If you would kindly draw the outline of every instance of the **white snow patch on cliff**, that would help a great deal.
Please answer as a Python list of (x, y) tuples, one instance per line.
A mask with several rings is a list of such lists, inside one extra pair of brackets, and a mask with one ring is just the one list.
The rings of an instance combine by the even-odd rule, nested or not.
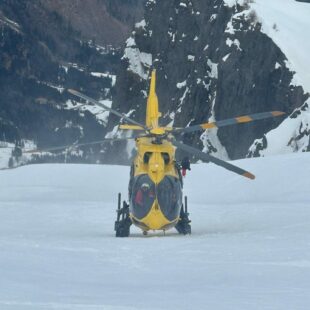
[(135, 24), (135, 28), (139, 29), (140, 28), (145, 29), (146, 23), (145, 19), (143, 19), (143, 20)]
[(115, 86), (116, 80), (116, 75), (114, 75), (109, 73), (103, 72), (105, 73), (99, 72), (91, 72), (90, 74), (95, 77), (102, 78), (102, 77), (109, 78), (112, 80), (111, 83), (112, 86)]
[(229, 38), (227, 38), (226, 43), (227, 46), (231, 47), (232, 45), (236, 46), (238, 50), (242, 51), (242, 49), (240, 47), (240, 41), (237, 39), (232, 40)]
[[(91, 114), (95, 115), (98, 120), (101, 124), (106, 125), (107, 123), (110, 112), (101, 107), (94, 105), (90, 104), (86, 104), (76, 103), (70, 99), (66, 101), (65, 109), (70, 110), (78, 110), (81, 112), (89, 111)], [(112, 101), (108, 99), (100, 99), (99, 102), (110, 108), (112, 105)]]
[[(1, 141), (0, 142), (0, 170), (3, 169), (7, 169), (9, 166), (9, 160), (12, 156), (12, 151), (14, 150), (15, 146), (13, 143), (9, 143)], [(22, 152), (23, 152), (22, 156), (17, 159), (19, 165), (26, 162), (31, 158), (32, 154), (30, 153), (23, 153), (26, 151), (33, 150), (37, 148), (36, 144), (31, 140), (23, 140), (24, 144), (22, 148)], [(13, 157), (13, 166), (16, 166), (17, 162), (15, 157)]]
[[(259, 156), (266, 156), (289, 153), (296, 152), (304, 152), (310, 144), (310, 98), (305, 105), (305, 108), (295, 110), (291, 115), (297, 115), (297, 117), (293, 118), (291, 116), (286, 119), (276, 128), (272, 130), (265, 135), (267, 143), (267, 145), (265, 149), (259, 151)], [(263, 145), (263, 138), (254, 141), (253, 145), (249, 149), (250, 152), (254, 152), (257, 148), (258, 145)]]
[(148, 78), (149, 74), (149, 68), (151, 67), (152, 63), (152, 55), (147, 53), (141, 52), (137, 47), (134, 38), (133, 39), (132, 37), (127, 40), (124, 55), (122, 59), (127, 59), (129, 63), (129, 66), (127, 70), (131, 71), (139, 76), (143, 79), (145, 80)]
[(240, 5), (244, 5), (247, 1), (248, 3), (248, 0), (224, 0), (224, 4), (225, 2), (226, 6), (233, 7), (238, 4)]
[(9, 160), (12, 155), (12, 151), (14, 148), (14, 144), (8, 143), (6, 143), (5, 147), (0, 147), (0, 169), (5, 168), (7, 168)]
[[(218, 132), (218, 128), (213, 128), (209, 129), (206, 129), (204, 132), (200, 137), (200, 138), (204, 145), (203, 152), (210, 154), (220, 159), (225, 160), (229, 160), (229, 157), (225, 147), (222, 144), (219, 139), (217, 134)], [(216, 122), (214, 107), (215, 107), (215, 98), (212, 103), (211, 114), (211, 115), (208, 120), (209, 123), (214, 122)]]
[(179, 90), (180, 89), (186, 86), (187, 84), (187, 80), (183, 80), (185, 81), (176, 84), (176, 86)]
[(217, 79), (218, 77), (218, 64), (214, 63), (209, 59), (208, 58), (207, 63), (211, 70), (211, 74), (210, 77)]
[(194, 61), (195, 60), (195, 56), (191, 55), (188, 55), (187, 58), (189, 61)]
[(2, 11), (0, 11), (0, 25), (2, 24), (10, 28), (16, 32), (18, 33), (22, 33), (21, 30), (21, 28), (19, 24), (3, 15)]
[(179, 102), (180, 102), (178, 106), (177, 113), (180, 113), (181, 112), (184, 101), (187, 95), (190, 91), (189, 87), (186, 87), (186, 88), (182, 96), (179, 100)]
[(229, 53), (222, 58), (223, 62), (227, 62), (226, 61), (231, 54), (232, 53)]
[(225, 31), (225, 33), (230, 33), (228, 34), (234, 35), (236, 31), (240, 31), (240, 29), (235, 29), (233, 23), (233, 21), (245, 19), (251, 11), (252, 10), (248, 9), (237, 13), (232, 16), (230, 20), (227, 24)]

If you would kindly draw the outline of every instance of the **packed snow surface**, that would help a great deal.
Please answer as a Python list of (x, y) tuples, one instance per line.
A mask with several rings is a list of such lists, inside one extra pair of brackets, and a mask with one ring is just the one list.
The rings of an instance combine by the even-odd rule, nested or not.
[(64, 165), (43, 165), (27, 166), (13, 170), (0, 171), (0, 310), (77, 309), (89, 310), (152, 309), (258, 309), (287, 309), (310, 310), (310, 198), (309, 193), (310, 177), (310, 153), (304, 153), (236, 161), (238, 165), (256, 174), (256, 181), (248, 180), (211, 164), (195, 164), (185, 180), (185, 193), (189, 198), (189, 209), (192, 221), (192, 236), (180, 236), (173, 229), (164, 236), (162, 232), (153, 232), (145, 237), (136, 227), (129, 238), (115, 238), (113, 230), (117, 196), (119, 191), (126, 195), (129, 168), (116, 166)]

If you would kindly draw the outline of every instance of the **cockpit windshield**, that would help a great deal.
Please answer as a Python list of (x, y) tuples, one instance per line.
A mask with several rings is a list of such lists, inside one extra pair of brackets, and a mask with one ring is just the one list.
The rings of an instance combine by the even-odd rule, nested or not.
[(178, 179), (171, 176), (166, 176), (159, 184), (157, 188), (157, 199), (159, 203), (161, 209), (164, 214), (168, 220), (173, 220), (178, 216), (182, 202), (182, 195), (181, 184)]
[(175, 220), (179, 215), (182, 204), (182, 192), (181, 183), (179, 179), (171, 176), (165, 176), (163, 180), (156, 186), (147, 174), (134, 177), (130, 195), (131, 205), (131, 211), (136, 218), (141, 219), (145, 217), (150, 211), (156, 199), (162, 212), (167, 219), (171, 221)]

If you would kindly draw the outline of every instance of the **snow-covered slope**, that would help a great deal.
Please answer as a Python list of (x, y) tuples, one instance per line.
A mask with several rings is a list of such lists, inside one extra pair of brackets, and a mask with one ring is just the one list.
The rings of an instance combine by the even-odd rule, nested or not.
[(288, 59), (287, 65), (291, 70), (296, 72), (294, 79), (294, 85), (302, 85), (307, 92), (310, 92), (310, 73), (307, 64), (310, 64), (309, 56), (310, 44), (309, 36), (310, 22), (310, 5), (307, 3), (302, 3), (295, 0), (274, 0), (270, 1), (266, 0), (224, 0), (228, 6), (232, 7), (237, 4), (243, 5), (246, 3), (250, 5), (252, 11), (253, 9), (257, 15), (258, 20), (262, 25), (261, 31), (267, 35), (277, 44)]
[(12, 144), (8, 144), (4, 142), (1, 142), (6, 144), (2, 146), (0, 149), (0, 169), (5, 168), (9, 167), (8, 166), (9, 159), (12, 155), (12, 148), (15, 146)]
[(263, 138), (255, 140), (252, 146), (250, 147), (248, 157), (266, 156), (296, 152), (303, 152), (310, 151), (310, 108), (309, 110), (310, 99), (301, 107), (297, 109), (275, 129), (267, 133)]
[(256, 0), (250, 5), (256, 12), (262, 25), (262, 31), (268, 35), (281, 49), (288, 59), (287, 65), (291, 70), (296, 72), (293, 83), (296, 85), (303, 85), (305, 92), (310, 92), (310, 72), (309, 68), (310, 62), (309, 54), (310, 48), (310, 38), (309, 34), (310, 26), (310, 4), (298, 2), (294, 0), (274, 0), (270, 1), (264, 0)]
[(307, 310), (310, 306), (309, 288), (310, 284), (310, 208), (309, 188), (310, 162), (309, 153), (300, 154), (243, 160), (236, 163), (256, 174), (257, 180), (249, 181), (210, 164), (195, 165), (185, 180), (185, 192), (189, 197), (189, 208), (191, 215), (193, 232), (192, 236), (181, 236), (172, 230), (165, 236), (161, 233), (153, 233), (145, 238), (137, 228), (132, 229), (132, 236), (124, 239), (114, 238), (113, 228), (118, 190), (126, 194), (129, 168), (116, 166), (61, 165), (38, 165), (0, 172), (0, 310), (79, 309), (87, 310), (154, 309), (258, 309), (290, 309)]
[[(310, 47), (310, 38), (309, 34), (310, 26), (310, 4), (289, 0), (274, 0), (270, 1), (262, 0), (256, 0), (251, 3), (251, 7), (256, 13), (259, 21), (262, 25), (261, 31), (270, 37), (280, 48), (287, 58), (286, 65), (289, 69), (295, 73), (291, 84), (297, 86), (302, 86), (306, 93), (310, 93), (310, 59), (309, 55)], [(262, 156), (278, 154), (282, 154), (290, 152), (300, 152), (309, 151), (310, 147), (310, 126), (309, 107), (310, 99), (303, 106), (297, 109), (277, 128), (269, 132), (262, 138), (255, 141), (249, 150), (249, 156)]]
[[(162, 123), (182, 127), (212, 121), (217, 121), (237, 116), (259, 112), (276, 110), (286, 112), (288, 117), (294, 110), (304, 105), (308, 98), (307, 93), (310, 89), (309, 58), (310, 43), (308, 31), (310, 27), (310, 5), (292, 0), (216, 0), (212, 1), (198, 0), (194, 1), (188, 0), (181, 1), (149, 0), (146, 4), (146, 9), (144, 19), (135, 28), (127, 42), (113, 100), (113, 108), (126, 113), (133, 111), (132, 116), (141, 121), (145, 118), (144, 112), (145, 100), (149, 85), (147, 79), (151, 67), (157, 69), (157, 93), (163, 118)], [(260, 139), (268, 132), (280, 125), (283, 118), (224, 128), (207, 130), (203, 135), (197, 133), (184, 137), (184, 142), (223, 159), (236, 159), (246, 157), (255, 140)], [(299, 122), (288, 122), (287, 135), (283, 138), (280, 132), (276, 134), (282, 145), (295, 138), (294, 134), (299, 132)], [(296, 140), (293, 144), (297, 145), (300, 152), (308, 147), (305, 143)], [(110, 129), (115, 128), (119, 121), (110, 117)], [(116, 152), (114, 148), (110, 157), (114, 160)], [(303, 122), (302, 128), (308, 128), (307, 123)], [(274, 150), (278, 145), (271, 145)], [(308, 119), (306, 114), (302, 119)]]

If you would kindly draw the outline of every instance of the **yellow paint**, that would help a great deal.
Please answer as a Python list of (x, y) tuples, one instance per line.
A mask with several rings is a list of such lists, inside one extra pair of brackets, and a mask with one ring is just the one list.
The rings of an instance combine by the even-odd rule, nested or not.
[(150, 131), (152, 134), (161, 135), (165, 134), (165, 132), (164, 128), (157, 127), (155, 128)]
[(144, 128), (141, 127), (136, 125), (132, 125), (122, 124), (123, 125), (119, 125), (119, 129), (126, 130), (143, 130), (144, 132)]
[(216, 124), (217, 123), (212, 122), (214, 123), (206, 123), (199, 125), (204, 129), (208, 129), (217, 127)]
[(276, 116), (280, 116), (286, 114), (284, 112), (278, 111), (274, 111), (273, 110), (272, 115), (276, 117)]
[(140, 220), (136, 218), (131, 214), (131, 218), (133, 218), (139, 227), (139, 224), (141, 225), (140, 228), (144, 229), (145, 231), (145, 226), (148, 227), (148, 230), (161, 230), (170, 228), (175, 226), (178, 222), (179, 218), (174, 219), (176, 220), (170, 221), (165, 217), (161, 211), (157, 201), (156, 199), (150, 211), (147, 215), (147, 216)]
[(158, 120), (161, 115), (161, 114), (158, 109), (158, 100), (156, 92), (156, 71), (155, 69), (152, 73), (148, 101), (147, 99), (146, 119), (146, 126), (149, 128), (153, 129), (158, 128)]
[[(179, 178), (175, 165), (175, 148), (169, 141), (163, 141), (162, 144), (152, 144), (152, 138), (143, 137), (136, 140), (137, 151), (137, 155), (134, 161), (134, 177), (146, 173), (157, 186), (167, 174), (168, 175)], [(166, 229), (174, 227), (178, 221), (178, 217), (172, 221), (169, 221), (163, 214), (156, 199), (152, 207), (152, 208), (145, 218), (139, 220), (135, 219), (134, 223), (141, 223), (142, 225), (137, 224), (141, 229), (145, 230), (144, 226), (146, 225), (149, 230), (159, 230), (164, 227)], [(162, 154), (168, 155), (170, 159), (168, 163), (165, 163)], [(147, 164), (145, 161), (145, 152), (150, 154)], [(132, 213), (130, 217), (134, 217)]]
[(160, 127), (162, 128), (166, 131), (171, 131), (177, 129), (182, 129), (184, 128), (179, 128), (175, 127), (177, 128), (171, 127)]
[(242, 123), (251, 122), (253, 119), (251, 117), (247, 116), (243, 116), (235, 118), (238, 123)]
[(166, 218), (161, 211), (158, 205), (158, 203), (156, 199), (150, 211), (146, 217), (141, 220), (146, 226), (153, 230), (158, 230), (172, 222), (168, 221)]
[(255, 175), (254, 175), (249, 172), (247, 172), (243, 174), (243, 176), (253, 180), (255, 179)]
[[(167, 175), (180, 179), (175, 164), (175, 152), (176, 148), (167, 140), (163, 139), (160, 144), (156, 144), (155, 137), (141, 137), (136, 139), (137, 154), (134, 160), (134, 175), (135, 177), (142, 174), (147, 174), (155, 184), (157, 186), (163, 179)], [(149, 95), (147, 102), (146, 117), (146, 125), (154, 136), (165, 134), (166, 130), (173, 129), (170, 127), (159, 127), (158, 120), (161, 115), (158, 109), (158, 99), (156, 93), (156, 73), (154, 70), (152, 73)], [(135, 218), (133, 214), (130, 214), (134, 224), (144, 230), (146, 226), (150, 230), (154, 230), (167, 229), (175, 226), (179, 219), (178, 217), (172, 221), (169, 221), (164, 215), (161, 210), (157, 200), (156, 199), (150, 211), (145, 218), (139, 220)], [(132, 125), (121, 125), (120, 129), (139, 130), (144, 128)]]
[[(137, 154), (133, 162), (134, 168), (133, 173), (135, 177), (142, 175), (148, 175), (156, 186), (162, 181), (165, 176), (171, 176), (177, 179), (180, 179), (175, 163), (175, 152), (176, 148), (168, 140), (161, 137), (170, 131), (179, 128), (165, 127), (159, 127), (159, 119), (161, 116), (158, 105), (158, 98), (156, 94), (156, 72), (155, 69), (152, 73), (149, 93), (146, 110), (146, 127), (149, 129), (145, 130), (146, 136), (142, 137), (136, 138), (136, 142)], [(130, 215), (132, 222), (143, 230), (165, 230), (173, 227), (179, 222), (179, 216), (171, 221), (166, 218), (160, 208), (157, 198), (148, 214), (144, 218), (139, 220), (131, 213)], [(237, 123), (245, 123), (254, 120), (249, 116), (242, 116), (235, 118)], [(144, 130), (142, 127), (133, 125), (120, 125), (120, 129), (135, 130)], [(214, 128), (217, 127), (216, 122), (206, 123), (196, 126), (204, 129)], [(256, 177), (247, 171), (244, 176), (251, 179)], [(284, 113), (276, 111), (271, 113), (275, 117)]]
[[(178, 178), (178, 174), (176, 170), (174, 162), (175, 160), (175, 148), (170, 142), (166, 141), (162, 141), (162, 144), (153, 144), (152, 141), (153, 138), (144, 137), (136, 139), (137, 155), (134, 161), (135, 171), (135, 176), (142, 174), (148, 174), (155, 184), (157, 184), (162, 180), (165, 175), (170, 175)], [(163, 157), (163, 153), (168, 155), (170, 159), (169, 163), (165, 164)], [(147, 164), (145, 161), (145, 153), (152, 153)]]

